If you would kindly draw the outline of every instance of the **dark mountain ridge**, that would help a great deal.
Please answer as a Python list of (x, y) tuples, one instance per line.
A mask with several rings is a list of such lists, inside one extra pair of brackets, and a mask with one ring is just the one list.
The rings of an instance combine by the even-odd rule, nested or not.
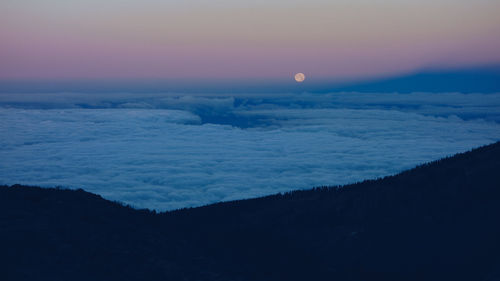
[(220, 203), (202, 207), (162, 213), (134, 209), (81, 190), (49, 189), (16, 185), (0, 186), (0, 280), (480, 280), (485, 281), (500, 280), (500, 142), (423, 165), (397, 175), (339, 187), (323, 187), (254, 199)]

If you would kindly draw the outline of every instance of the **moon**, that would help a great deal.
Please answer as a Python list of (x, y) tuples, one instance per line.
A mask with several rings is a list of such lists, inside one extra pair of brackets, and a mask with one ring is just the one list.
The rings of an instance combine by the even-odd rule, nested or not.
[(294, 79), (295, 77), (295, 81), (300, 83), (304, 81), (305, 79), (305, 75), (302, 73), (297, 73), (296, 75), (295, 73)]

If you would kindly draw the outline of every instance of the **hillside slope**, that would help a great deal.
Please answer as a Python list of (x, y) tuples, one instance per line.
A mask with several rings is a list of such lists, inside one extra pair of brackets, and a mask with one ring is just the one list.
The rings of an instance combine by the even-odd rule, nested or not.
[(500, 142), (473, 151), (424, 165), (392, 177), (345, 186), (292, 192), (255, 199), (229, 202), (159, 214), (125, 207), (81, 190), (44, 189), (24, 186), (0, 187), (0, 280), (485, 280), (500, 280)]

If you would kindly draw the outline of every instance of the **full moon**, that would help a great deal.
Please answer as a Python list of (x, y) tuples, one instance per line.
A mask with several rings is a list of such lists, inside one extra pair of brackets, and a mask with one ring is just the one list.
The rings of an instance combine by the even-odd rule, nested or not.
[(299, 83), (304, 81), (305, 79), (305, 75), (302, 73), (296, 73), (294, 77), (296, 82), (300, 82)]

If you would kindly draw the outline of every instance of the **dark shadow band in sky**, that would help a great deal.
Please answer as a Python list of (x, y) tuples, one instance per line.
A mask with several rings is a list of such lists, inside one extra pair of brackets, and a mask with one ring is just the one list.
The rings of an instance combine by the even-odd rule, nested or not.
[(495, 93), (500, 92), (500, 64), (473, 68), (445, 70), (428, 70), (400, 76), (378, 79), (352, 82), (338, 81), (334, 79), (317, 79), (309, 76), (304, 83), (296, 83), (291, 76), (290, 79), (262, 80), (223, 80), (183, 79), (175, 80), (169, 79), (161, 80), (157, 79), (151, 80), (104, 80), (0, 80), (0, 93), (43, 93), (66, 92), (98, 93), (115, 92), (144, 93), (163, 93), (167, 92), (186, 93), (220, 94), (255, 93), (298, 93), (307, 92), (316, 93), (339, 92), (396, 92), (400, 93), (423, 92), (450, 92), (473, 93)]

